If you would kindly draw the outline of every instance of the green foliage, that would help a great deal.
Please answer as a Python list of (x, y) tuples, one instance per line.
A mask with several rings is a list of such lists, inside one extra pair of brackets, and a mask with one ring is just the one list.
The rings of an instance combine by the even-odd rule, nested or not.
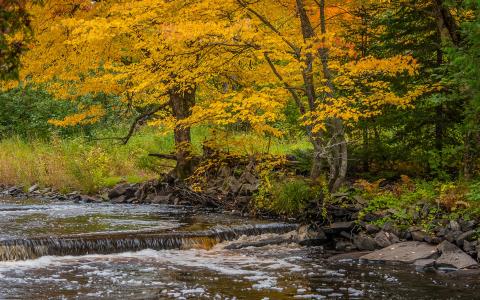
[(428, 231), (434, 224), (435, 220), (441, 219), (454, 220), (461, 218), (468, 220), (480, 217), (480, 182), (474, 182), (469, 183), (463, 182), (418, 181), (415, 182), (403, 182), (395, 184), (388, 189), (374, 188), (367, 188), (375, 185), (373, 184), (367, 186), (363, 183), (361, 194), (368, 202), (367, 206), (361, 211), (360, 216), (363, 217), (369, 213), (379, 214), (385, 216), (374, 222), (378, 225), (382, 225), (389, 221), (400, 227), (407, 228), (413, 225), (422, 227)]
[[(30, 40), (32, 36), (32, 29), (30, 28), (31, 20), (30, 16), (26, 8), (24, 1), (18, 0), (5, 0), (0, 2), (0, 80), (10, 79), (18, 77), (20, 62), (20, 56), (27, 48), (27, 44)], [(15, 35), (21, 33), (24, 37), (21, 39), (12, 39)], [(35, 0), (31, 3), (37, 3), (41, 1)]]
[(291, 154), (292, 154), (296, 161), (295, 168), (300, 174), (309, 174), (312, 168), (313, 154), (313, 150), (309, 149), (294, 149)]
[(469, 187), (469, 191), (467, 194), (467, 199), (472, 202), (475, 202), (480, 204), (480, 181), (479, 181), (472, 183)]
[(262, 208), (279, 215), (291, 217), (298, 217), (304, 210), (309, 202), (313, 201), (319, 196), (319, 191), (316, 191), (307, 181), (300, 179), (289, 179), (284, 182), (277, 182), (273, 183), (270, 196)]
[(63, 132), (48, 123), (48, 119), (57, 118), (67, 113), (71, 106), (66, 102), (61, 102), (55, 99), (46, 92), (29, 88), (22, 89), (18, 88), (4, 93), (0, 93), (0, 138), (16, 135), (24, 137), (39, 138), (48, 138), (53, 134)]

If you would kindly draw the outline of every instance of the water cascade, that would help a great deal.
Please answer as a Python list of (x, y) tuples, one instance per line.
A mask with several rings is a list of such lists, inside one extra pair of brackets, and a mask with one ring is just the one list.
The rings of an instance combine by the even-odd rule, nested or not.
[(44, 256), (65, 256), (70, 255), (75, 256), (91, 254), (107, 254), (148, 249), (158, 250), (202, 248), (208, 249), (221, 242), (234, 240), (244, 235), (252, 236), (270, 233), (282, 234), (295, 230), (298, 225), (275, 223), (273, 224), (249, 225), (234, 227), (218, 227), (210, 230), (193, 232), (177, 232), (159, 233), (145, 232), (127, 233), (123, 232), (103, 234), (88, 234), (54, 237), (22, 238), (7, 240), (0, 240), (0, 261), (14, 261), (32, 259)]

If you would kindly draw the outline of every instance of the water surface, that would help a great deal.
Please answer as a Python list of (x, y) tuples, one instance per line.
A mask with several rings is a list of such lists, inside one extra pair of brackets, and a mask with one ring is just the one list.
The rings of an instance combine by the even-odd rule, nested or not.
[[(321, 248), (305, 248), (294, 245), (286, 245), (225, 251), (226, 242), (209, 249), (157, 250), (146, 249), (142, 251), (100, 255), (66, 256), (46, 256), (31, 260), (11, 262), (0, 262), (0, 299), (229, 299), (477, 299), (480, 292), (479, 284), (450, 281), (439, 275), (415, 272), (410, 266), (397, 266), (367, 265), (348, 260), (333, 264), (325, 259)], [(36, 201), (24, 202), (4, 200), (0, 203), (1, 239), (38, 237), (43, 235), (56, 236), (76, 234), (100, 234), (124, 232), (175, 232), (205, 230), (217, 226), (232, 226), (256, 223), (259, 221), (205, 212), (194, 213), (190, 208), (166, 206), (154, 206), (78, 204), (68, 202), (48, 203)]]

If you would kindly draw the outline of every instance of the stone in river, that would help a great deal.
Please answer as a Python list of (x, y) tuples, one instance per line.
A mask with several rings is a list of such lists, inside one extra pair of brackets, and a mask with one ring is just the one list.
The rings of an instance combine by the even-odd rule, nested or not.
[(371, 253), (361, 257), (362, 260), (375, 261), (394, 262), (398, 262), (407, 263), (411, 264), (418, 260), (423, 259), (428, 259), (434, 257), (438, 254), (437, 247), (424, 243), (415, 241), (406, 242), (398, 243), (377, 251)]
[(441, 253), (441, 256), (436, 260), (436, 265), (442, 267), (452, 267), (458, 269), (462, 269), (476, 267), (478, 266), (477, 262), (470, 256), (464, 252), (459, 248), (455, 245), (447, 241), (443, 241), (438, 247), (438, 249)]

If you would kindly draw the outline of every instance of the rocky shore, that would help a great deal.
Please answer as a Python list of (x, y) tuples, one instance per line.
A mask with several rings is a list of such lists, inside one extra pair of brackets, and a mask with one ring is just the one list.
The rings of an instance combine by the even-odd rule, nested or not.
[[(260, 247), (265, 245), (295, 242), (305, 246), (322, 246), (332, 260), (355, 259), (369, 262), (400, 263), (413, 264), (418, 271), (432, 271), (450, 274), (476, 276), (480, 275), (478, 260), (480, 260), (480, 245), (479, 222), (475, 220), (449, 220), (441, 219), (429, 221), (432, 229), (428, 231), (416, 226), (400, 229), (395, 224), (388, 222), (381, 227), (372, 224), (380, 215), (370, 214), (359, 216), (365, 201), (359, 197), (349, 197), (345, 194), (334, 195), (342, 205), (326, 205), (324, 213), (309, 217), (320, 221), (300, 227), (295, 237), (266, 239), (253, 242), (234, 244), (233, 248), (252, 247)], [(89, 203), (109, 202), (119, 204), (153, 204), (190, 205), (215, 208), (240, 214), (248, 212), (246, 203), (242, 201), (233, 201), (225, 204), (221, 197), (215, 197), (211, 194), (201, 194), (173, 184), (153, 181), (140, 184), (120, 184), (95, 196), (82, 195), (78, 192), (63, 194), (48, 188), (41, 189), (36, 185), (26, 188), (0, 186), (0, 196), (22, 199), (34, 198), (53, 201), (71, 201)], [(246, 191), (241, 197), (251, 197), (252, 191)]]

